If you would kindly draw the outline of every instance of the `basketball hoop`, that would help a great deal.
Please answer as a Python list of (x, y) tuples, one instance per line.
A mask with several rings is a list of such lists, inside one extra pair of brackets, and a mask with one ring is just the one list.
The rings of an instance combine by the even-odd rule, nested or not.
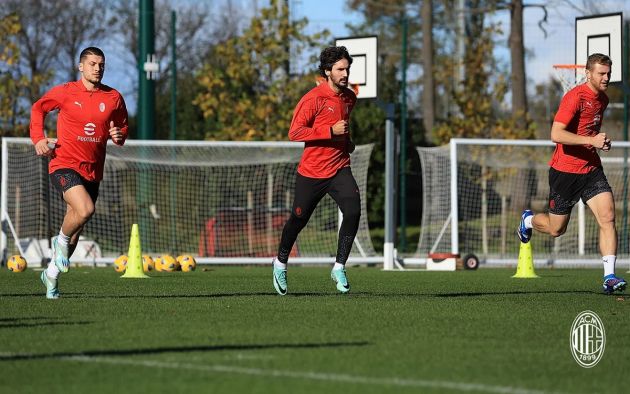
[(576, 86), (584, 82), (586, 77), (585, 72), (585, 65), (569, 64), (557, 64), (553, 66), (557, 78), (562, 85), (565, 94), (570, 90)]

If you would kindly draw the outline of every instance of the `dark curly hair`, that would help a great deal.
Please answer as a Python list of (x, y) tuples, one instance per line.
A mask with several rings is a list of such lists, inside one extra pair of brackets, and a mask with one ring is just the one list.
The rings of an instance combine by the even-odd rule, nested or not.
[(322, 77), (327, 78), (325, 71), (332, 70), (333, 65), (340, 60), (345, 59), (348, 61), (349, 65), (351, 65), (353, 61), (346, 48), (347, 47), (342, 46), (338, 47), (332, 46), (333, 47), (328, 47), (323, 50), (320, 55), (320, 59), (319, 72)]

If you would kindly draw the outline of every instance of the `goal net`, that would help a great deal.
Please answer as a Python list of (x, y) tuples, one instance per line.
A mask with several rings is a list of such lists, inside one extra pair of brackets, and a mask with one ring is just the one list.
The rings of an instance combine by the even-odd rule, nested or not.
[[(423, 193), (422, 226), (415, 258), (425, 258), (431, 252), (449, 252), (464, 255), (471, 253), (479, 257), (482, 263), (503, 265), (517, 263), (519, 245), (516, 230), (523, 209), (529, 208), (536, 212), (547, 212), (548, 198), (548, 163), (555, 145), (549, 141), (531, 140), (504, 140), (452, 139), (448, 146), (429, 148), (417, 148), (422, 165)], [(598, 246), (598, 226), (588, 207), (580, 202), (574, 207), (566, 233), (557, 238), (534, 232), (531, 242), (535, 263), (562, 266), (601, 266), (601, 257)], [(628, 165), (629, 142), (615, 142), (613, 150), (601, 155), (605, 173), (613, 191), (616, 207), (616, 220), (619, 237), (618, 255), (622, 259), (628, 259)]]
[[(108, 262), (127, 252), (132, 224), (139, 223), (142, 250), (144, 254), (157, 255), (166, 253), (174, 255), (192, 254), (202, 263), (268, 263), (276, 253), (283, 226), (289, 215), (293, 199), (296, 168), (303, 150), (303, 144), (288, 142), (131, 141), (120, 147), (108, 144), (104, 178), (101, 184), (95, 213), (84, 229), (85, 247), (80, 244), (72, 258), (74, 262)], [(2, 178), (3, 250), (6, 256), (21, 252), (31, 256), (26, 250), (35, 246), (47, 257), (48, 238), (59, 230), (66, 208), (59, 194), (49, 182), (46, 159), (36, 156), (29, 138), (4, 138), (2, 145)], [(291, 262), (334, 262), (340, 213), (333, 199), (327, 195), (319, 204), (307, 226), (300, 234), (291, 255)], [(367, 170), (373, 145), (361, 145), (352, 154), (352, 170), (360, 189), (362, 206), (360, 226), (349, 262), (378, 261), (369, 234), (366, 205)]]

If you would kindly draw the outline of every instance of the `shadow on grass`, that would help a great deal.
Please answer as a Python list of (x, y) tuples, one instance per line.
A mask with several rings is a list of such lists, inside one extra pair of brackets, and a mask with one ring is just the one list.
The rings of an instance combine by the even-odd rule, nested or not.
[(87, 321), (65, 322), (67, 321), (43, 321), (45, 322), (31, 323), (22, 323), (4, 324), (0, 324), (0, 330), (5, 329), (19, 328), (38, 327), (50, 326), (63, 325), (84, 325), (93, 324), (93, 322)]
[(280, 344), (219, 345), (209, 346), (192, 346), (170, 347), (146, 348), (111, 350), (101, 350), (70, 352), (58, 352), (52, 353), (0, 355), (0, 362), (5, 361), (51, 359), (81, 357), (120, 356), (149, 355), (153, 354), (176, 353), (199, 352), (234, 351), (253, 350), (276, 349), (311, 349), (326, 348), (355, 347), (368, 346), (368, 342), (363, 341), (359, 342), (328, 342), (324, 343)]
[(434, 294), (433, 297), (442, 297), (446, 298), (453, 297), (469, 297), (492, 296), (526, 295), (549, 294), (597, 294), (606, 295), (601, 292), (580, 290), (552, 290), (544, 291), (539, 290), (535, 291), (516, 291), (494, 292), (466, 292), (452, 293)]

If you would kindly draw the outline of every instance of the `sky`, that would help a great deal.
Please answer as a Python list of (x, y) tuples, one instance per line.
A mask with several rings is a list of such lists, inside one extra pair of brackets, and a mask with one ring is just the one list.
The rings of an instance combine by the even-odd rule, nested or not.
[[(547, 32), (546, 36), (537, 24), (543, 17), (542, 9), (532, 7), (524, 8), (524, 42), (526, 49), (526, 73), (530, 85), (547, 82), (554, 74), (552, 64), (575, 63), (575, 34), (574, 29), (576, 17), (602, 13), (623, 12), (626, 18), (630, 18), (630, 0), (600, 0), (596, 2), (584, 0), (547, 0), (548, 20), (544, 26)], [(331, 31), (333, 37), (347, 37), (349, 33), (346, 27), (347, 23), (360, 23), (362, 17), (360, 13), (350, 11), (346, 6), (346, 0), (289, 0), (292, 17), (296, 19), (306, 17), (310, 20), (305, 32), (310, 34), (325, 29)], [(504, 64), (509, 64), (509, 50), (507, 46), (507, 36), (510, 24), (508, 12), (499, 12), (492, 19), (502, 23), (505, 36), (498, 39), (495, 54)], [(124, 74), (113, 72), (105, 76), (104, 82), (116, 87), (117, 83), (128, 85), (130, 81), (138, 79), (136, 73), (126, 65), (112, 64), (109, 70), (126, 70)], [(257, 7), (262, 7), (266, 0), (232, 0), (249, 10), (256, 9), (251, 5), (257, 2)], [(135, 113), (135, 98), (129, 97), (127, 101), (130, 112)], [(207, 0), (213, 6), (227, 0)], [(544, 2), (524, 0), (525, 4), (532, 3), (540, 4)], [(589, 7), (585, 14), (577, 10)], [(122, 89), (123, 94), (127, 93)]]

